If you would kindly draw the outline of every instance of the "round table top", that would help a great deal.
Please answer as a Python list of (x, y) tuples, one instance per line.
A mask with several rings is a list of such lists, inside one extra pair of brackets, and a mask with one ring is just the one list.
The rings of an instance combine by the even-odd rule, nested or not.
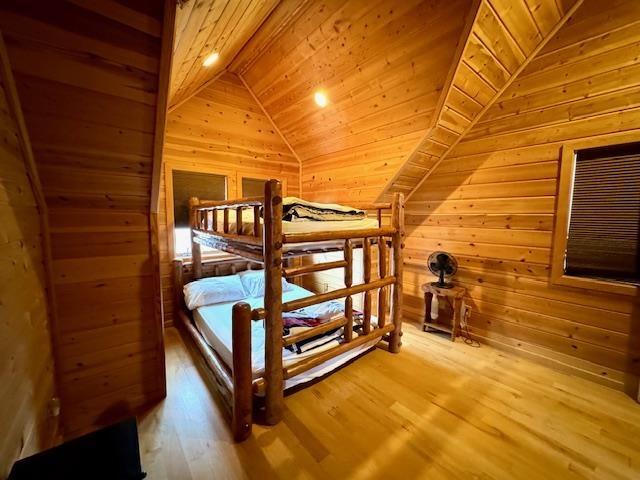
[(455, 286), (455, 285), (451, 288), (444, 288), (433, 285), (429, 282), (422, 285), (422, 291), (426, 293), (431, 293), (435, 295), (452, 297), (457, 298), (465, 296), (466, 288), (459, 286)]

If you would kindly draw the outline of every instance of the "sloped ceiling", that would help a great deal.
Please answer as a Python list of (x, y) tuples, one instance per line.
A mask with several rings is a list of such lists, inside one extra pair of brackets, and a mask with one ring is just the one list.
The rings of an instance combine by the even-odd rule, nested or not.
[[(278, 3), (278, 0), (180, 0), (177, 7), (172, 70), (169, 99), (170, 109), (193, 95), (204, 85), (215, 78), (226, 69), (236, 55)], [(203, 67), (203, 60), (212, 52), (218, 52), (220, 56), (218, 61), (209, 67)]]
[[(190, 95), (189, 91), (227, 69), (237, 74), (252, 92), (302, 163), (302, 191), (306, 198), (321, 201), (339, 201), (356, 205), (387, 198), (396, 191), (409, 196), (486, 112), (583, 0), (409, 0), (404, 2), (349, 0), (289, 0), (245, 7), (265, 14), (257, 19), (238, 22), (245, 25), (244, 34), (233, 33), (238, 45), (242, 36), (247, 42), (231, 61), (228, 54), (219, 66), (201, 72), (201, 60), (214, 44), (190, 24), (220, 11), (221, 6), (209, 5), (207, 13), (197, 10), (212, 2), (202, 0), (193, 4), (188, 18), (179, 12), (172, 104)], [(320, 109), (313, 101), (314, 93), (319, 90), (327, 94), (329, 105)], [(213, 31), (226, 31), (218, 20)]]
[[(398, 2), (349, 0), (321, 2), (317, 1), (282, 1), (229, 67), (243, 78), (302, 161), (304, 196), (309, 199), (342, 201), (354, 204), (373, 201), (427, 132), (432, 120), (456, 50), (471, 2), (467, 0), (435, 0)], [(330, 101), (328, 107), (320, 108), (313, 101), (314, 92), (319, 89), (325, 91)]]
[(581, 4), (582, 0), (481, 0), (478, 5), (475, 16), (449, 84), (437, 120), (386, 187), (379, 198), (386, 198), (396, 191), (409, 195), (417, 188), (494, 103), (534, 56), (558, 30)]

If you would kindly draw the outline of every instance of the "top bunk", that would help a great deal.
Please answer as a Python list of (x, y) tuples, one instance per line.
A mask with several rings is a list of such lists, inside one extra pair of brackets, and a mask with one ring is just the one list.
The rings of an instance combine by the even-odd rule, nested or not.
[[(255, 262), (264, 263), (265, 256), (274, 245), (281, 251), (283, 259), (328, 252), (345, 250), (345, 242), (349, 242), (349, 248), (360, 248), (365, 240), (375, 244), (387, 240), (397, 231), (404, 215), (401, 195), (395, 195), (392, 202), (371, 204), (358, 209), (335, 204), (324, 204), (309, 202), (293, 197), (282, 198), (280, 181), (270, 180), (265, 182), (264, 197), (253, 197), (219, 201), (204, 200), (195, 197), (190, 199), (190, 218), (192, 242), (194, 246), (194, 259), (199, 256), (200, 245), (220, 250), (249, 259)], [(388, 214), (386, 210), (391, 214), (391, 225), (384, 225), (383, 220)]]

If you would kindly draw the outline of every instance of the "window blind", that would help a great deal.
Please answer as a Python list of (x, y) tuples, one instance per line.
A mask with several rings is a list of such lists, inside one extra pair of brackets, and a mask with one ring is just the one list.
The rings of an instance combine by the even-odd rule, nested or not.
[(190, 197), (196, 197), (207, 200), (224, 200), (226, 197), (226, 177), (222, 175), (177, 170), (173, 170), (173, 176), (174, 222), (176, 228), (189, 228), (189, 201)]
[(640, 278), (640, 142), (622, 145), (581, 150), (576, 152), (576, 161), (565, 264), (566, 273), (570, 275), (585, 276), (638, 283)]
[(266, 180), (262, 179), (246, 178), (242, 178), (242, 188), (243, 196), (246, 197), (263, 196), (264, 192), (265, 184)]

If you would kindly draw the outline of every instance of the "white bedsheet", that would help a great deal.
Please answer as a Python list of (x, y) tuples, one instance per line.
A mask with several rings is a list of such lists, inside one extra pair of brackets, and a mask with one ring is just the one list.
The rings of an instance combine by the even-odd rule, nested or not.
[[(233, 363), (232, 350), (232, 309), (235, 302), (227, 302), (198, 308), (193, 313), (195, 324), (207, 343), (231, 369)], [(304, 383), (328, 373), (377, 344), (379, 340), (375, 339), (361, 346), (332, 359), (304, 373), (286, 381), (285, 389)], [(252, 350), (252, 367), (254, 379), (261, 376), (264, 366), (265, 332), (262, 321), (252, 322), (251, 344)], [(322, 351), (338, 345), (338, 341), (334, 340), (323, 346), (300, 354), (296, 354), (287, 349), (283, 349), (283, 362), (285, 366)], [(294, 289), (283, 293), (283, 302), (306, 297), (314, 294), (298, 285), (293, 285)], [(263, 307), (263, 297), (249, 298), (242, 300), (250, 304), (252, 308)], [(376, 324), (373, 316), (372, 323)]]

